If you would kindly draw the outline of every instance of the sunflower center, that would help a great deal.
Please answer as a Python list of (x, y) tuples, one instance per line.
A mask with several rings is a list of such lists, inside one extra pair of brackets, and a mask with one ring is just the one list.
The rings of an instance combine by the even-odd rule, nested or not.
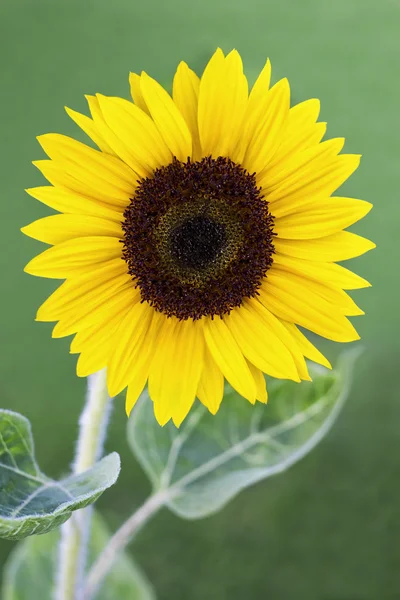
[(188, 219), (183, 223), (172, 230), (170, 240), (171, 254), (176, 260), (178, 264), (185, 268), (201, 270), (210, 265), (222, 251), (226, 243), (226, 233), (224, 225), (214, 220), (206, 215), (199, 215)]
[(215, 159), (208, 157), (200, 161), (183, 163), (175, 159), (171, 164), (155, 171), (152, 177), (141, 180), (134, 197), (124, 213), (124, 240), (123, 257), (134, 282), (140, 289), (142, 299), (164, 314), (184, 319), (227, 314), (235, 307), (240, 306), (244, 299), (255, 295), (272, 263), (273, 247), (273, 219), (268, 209), (268, 204), (257, 187), (255, 177), (229, 159), (222, 157)]

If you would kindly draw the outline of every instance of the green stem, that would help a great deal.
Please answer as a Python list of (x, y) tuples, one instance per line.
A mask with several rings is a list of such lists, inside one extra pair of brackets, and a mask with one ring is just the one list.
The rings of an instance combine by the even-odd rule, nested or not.
[[(80, 600), (84, 598), (82, 589), (85, 570), (92, 509), (88, 507), (78, 512), (62, 526), (59, 553), (59, 562), (55, 595), (55, 600)], [(101, 457), (111, 406), (111, 401), (106, 389), (106, 371), (102, 370), (88, 378), (88, 388), (86, 404), (79, 420), (79, 436), (77, 441), (75, 462), (73, 468), (73, 474), (79, 474), (89, 469)]]
[(141, 507), (134, 512), (131, 516), (112, 537), (103, 551), (99, 556), (91, 568), (89, 572), (84, 590), (83, 597), (86, 600), (91, 600), (98, 590), (100, 585), (111, 569), (115, 560), (118, 556), (126, 547), (131, 542), (133, 538), (149, 519), (157, 513), (171, 497), (171, 493), (167, 490), (160, 490), (148, 498)]

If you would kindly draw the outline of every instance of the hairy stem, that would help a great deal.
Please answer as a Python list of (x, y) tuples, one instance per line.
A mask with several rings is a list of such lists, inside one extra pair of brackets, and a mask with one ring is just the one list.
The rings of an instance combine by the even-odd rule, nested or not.
[[(55, 600), (80, 600), (84, 599), (83, 590), (83, 584), (86, 562), (87, 547), (89, 538), (92, 508), (88, 507), (79, 511), (62, 526), (58, 562), (58, 569), (55, 594)], [(102, 370), (88, 378), (88, 387), (86, 404), (79, 420), (79, 435), (77, 443), (73, 474), (79, 474), (92, 467), (101, 456), (111, 407), (111, 400), (107, 393), (106, 382), (106, 371)]]
[(112, 537), (107, 545), (95, 562), (89, 572), (84, 590), (83, 597), (85, 600), (89, 600), (94, 597), (100, 585), (110, 570), (119, 553), (131, 542), (133, 538), (142, 527), (165, 503), (169, 499), (171, 495), (168, 490), (161, 490), (148, 498), (140, 508), (126, 521)]

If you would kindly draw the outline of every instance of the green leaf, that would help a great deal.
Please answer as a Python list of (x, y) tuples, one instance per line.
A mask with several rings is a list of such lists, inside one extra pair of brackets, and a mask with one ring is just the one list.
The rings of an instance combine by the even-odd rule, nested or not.
[[(20, 542), (10, 556), (5, 566), (3, 588), (1, 598), (7, 600), (53, 600), (56, 563), (58, 554), (59, 531), (53, 531), (43, 536), (36, 536)], [(96, 600), (116, 600), (120, 599), (139, 600), (155, 600), (154, 592), (144, 576), (136, 565), (126, 554), (121, 554), (115, 563), (113, 568), (104, 581), (100, 590), (96, 596)], [(108, 530), (103, 520), (99, 515), (95, 514), (93, 519), (88, 558), (89, 566), (106, 545), (110, 537)]]
[(71, 516), (72, 512), (96, 501), (99, 496), (117, 480), (120, 469), (120, 460), (117, 453), (113, 453), (104, 458), (92, 468), (84, 473), (71, 476), (58, 482), (47, 477), (41, 472), (35, 460), (33, 440), (29, 421), (20, 414), (5, 410), (0, 410), (0, 537), (11, 539), (20, 539), (30, 535), (45, 533), (59, 526)]
[(171, 422), (161, 429), (154, 418), (152, 403), (147, 396), (141, 398), (133, 413), (128, 425), (128, 438), (131, 448), (156, 489), (169, 489), (167, 506), (180, 517), (190, 519), (201, 518), (216, 512), (243, 489), (259, 481), (285, 470), (313, 449), (321, 440), (333, 424), (348, 393), (353, 366), (360, 350), (355, 350), (344, 354), (333, 372), (317, 366), (309, 367), (313, 382), (296, 383), (276, 380), (269, 381), (269, 404), (252, 406), (228, 387), (219, 412), (213, 417), (199, 402), (178, 431)]

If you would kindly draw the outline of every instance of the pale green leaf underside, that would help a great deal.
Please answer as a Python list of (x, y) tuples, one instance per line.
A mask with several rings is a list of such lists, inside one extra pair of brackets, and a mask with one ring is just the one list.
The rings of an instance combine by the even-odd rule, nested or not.
[(33, 440), (29, 421), (20, 414), (5, 410), (0, 410), (0, 537), (12, 539), (20, 539), (30, 535), (45, 533), (66, 521), (74, 511), (94, 502), (106, 489), (115, 483), (120, 470), (120, 460), (118, 454), (113, 453), (104, 458), (91, 469), (80, 475), (74, 475), (60, 481), (51, 480), (41, 472), (35, 460)]
[[(59, 531), (53, 531), (43, 536), (35, 536), (19, 543), (8, 559), (4, 572), (2, 600), (54, 600), (54, 592), (55, 572), (59, 538)], [(152, 588), (134, 562), (127, 555), (121, 554), (115, 563), (113, 568), (104, 581), (97, 595), (95, 600), (156, 600)], [(110, 537), (107, 529), (102, 519), (95, 513), (90, 540), (88, 560), (89, 566), (106, 545)]]
[(216, 512), (243, 489), (263, 479), (285, 470), (313, 449), (328, 431), (335, 420), (348, 393), (354, 362), (359, 353), (358, 348), (344, 354), (332, 372), (317, 366), (309, 367), (313, 382), (296, 383), (276, 380), (269, 382), (269, 401), (267, 405), (258, 404), (252, 406), (228, 387), (219, 412), (214, 417), (198, 402), (179, 430), (170, 422), (162, 429), (154, 419), (152, 403), (145, 393), (135, 408), (128, 425), (128, 438), (131, 448), (152, 482), (155, 489), (170, 488), (170, 499), (167, 504), (172, 511), (184, 518), (200, 518)]

